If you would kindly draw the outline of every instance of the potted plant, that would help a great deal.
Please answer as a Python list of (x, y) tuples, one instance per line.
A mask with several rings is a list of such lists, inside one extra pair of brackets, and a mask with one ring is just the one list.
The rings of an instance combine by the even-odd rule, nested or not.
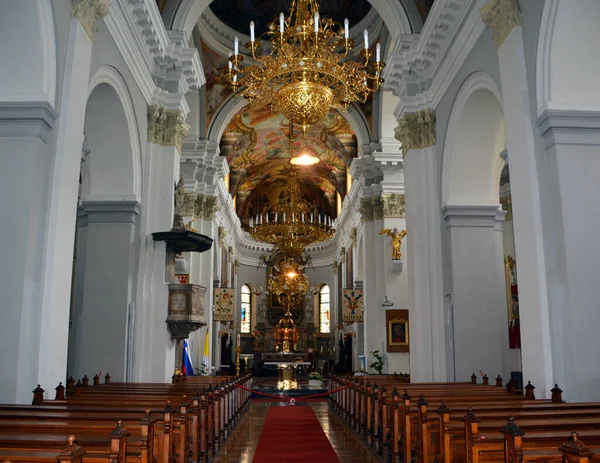
[(377, 373), (377, 374), (381, 375), (382, 374), (383, 364), (383, 359), (381, 355), (379, 354), (379, 350), (374, 350), (376, 351), (371, 351), (370, 354), (374, 356), (376, 360), (376, 361), (370, 364), (370, 368), (376, 369)]
[(318, 387), (316, 388), (322, 387), (323, 379), (322, 375), (317, 372), (311, 372), (308, 376), (309, 387)]

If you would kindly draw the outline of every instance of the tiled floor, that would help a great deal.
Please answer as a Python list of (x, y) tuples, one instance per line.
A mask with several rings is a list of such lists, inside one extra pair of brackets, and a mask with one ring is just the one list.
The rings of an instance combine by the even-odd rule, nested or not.
[[(255, 452), (258, 441), (270, 403), (253, 403), (248, 413), (243, 417), (225, 446), (214, 461), (214, 463), (251, 463)], [(314, 402), (310, 404), (322, 427), (342, 463), (377, 463), (378, 461), (362, 444), (336, 415), (330, 412), (326, 402)]]

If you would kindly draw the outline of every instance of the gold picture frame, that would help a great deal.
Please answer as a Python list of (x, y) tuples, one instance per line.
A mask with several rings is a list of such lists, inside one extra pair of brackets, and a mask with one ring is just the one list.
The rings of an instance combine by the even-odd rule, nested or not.
[(408, 320), (404, 319), (395, 318), (388, 321), (388, 346), (409, 346), (409, 329)]

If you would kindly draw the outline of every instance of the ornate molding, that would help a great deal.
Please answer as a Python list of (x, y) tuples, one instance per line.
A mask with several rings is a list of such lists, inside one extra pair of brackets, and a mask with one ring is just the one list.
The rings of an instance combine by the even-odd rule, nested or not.
[(197, 197), (197, 193), (186, 193), (184, 198), (181, 212), (183, 216), (191, 216), (195, 217), (195, 205)]
[(373, 220), (382, 220), (384, 217), (384, 204), (382, 198), (373, 198), (371, 202), (373, 213)]
[(374, 221), (373, 214), (373, 210), (371, 202), (371, 199), (367, 198), (362, 198), (360, 202), (360, 207), (359, 205), (358, 211), (361, 215), (362, 221), (365, 222)]
[(399, 121), (399, 125), (395, 130), (395, 136), (402, 144), (402, 151), (404, 156), (411, 149), (420, 149), (435, 145), (436, 141), (436, 136), (435, 131), (436, 121), (435, 112), (429, 109), (426, 109), (412, 113), (405, 113)]
[(92, 41), (93, 36), (96, 31), (95, 26), (96, 21), (104, 18), (109, 13), (111, 1), (109, 0), (71, 0), (71, 16), (78, 18), (82, 26)]
[(148, 141), (164, 146), (175, 146), (181, 153), (183, 141), (189, 131), (190, 127), (184, 122), (185, 118), (181, 111), (174, 110), (170, 110), (164, 106), (160, 105), (150, 105), (148, 108)]
[(493, 29), (493, 37), (499, 50), (503, 43), (510, 34), (512, 30), (522, 24), (522, 18), (520, 9), (517, 0), (493, 0), (479, 10), (483, 21)]
[(382, 199), (383, 203), (383, 214), (384, 218), (403, 218), (406, 216), (405, 203), (405, 195), (402, 195), (393, 193), (389, 195), (383, 195)]
[(216, 196), (212, 195), (208, 195), (198, 194), (195, 203), (195, 216), (207, 220), (213, 220), (216, 214), (220, 209), (220, 204)]

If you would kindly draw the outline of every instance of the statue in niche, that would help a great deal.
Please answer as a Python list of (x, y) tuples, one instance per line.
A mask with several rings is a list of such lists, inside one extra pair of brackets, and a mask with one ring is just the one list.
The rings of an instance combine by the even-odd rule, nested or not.
[(266, 313), (267, 311), (264, 297), (263, 297), (258, 307), (258, 323), (265, 323), (266, 319)]
[(313, 298), (312, 293), (308, 292), (306, 299), (305, 312), (305, 318), (307, 321), (307, 323), (314, 323), (314, 314), (312, 300)]
[(389, 228), (385, 228), (380, 231), (378, 235), (384, 235), (388, 236), (392, 238), (392, 260), (401, 260), (401, 239), (406, 236), (406, 229), (399, 232), (397, 228), (393, 228), (393, 230)]
[(185, 195), (184, 180), (182, 175), (175, 189), (174, 198), (174, 212), (173, 229), (181, 229), (185, 228), (183, 220), (183, 215), (185, 199)]

